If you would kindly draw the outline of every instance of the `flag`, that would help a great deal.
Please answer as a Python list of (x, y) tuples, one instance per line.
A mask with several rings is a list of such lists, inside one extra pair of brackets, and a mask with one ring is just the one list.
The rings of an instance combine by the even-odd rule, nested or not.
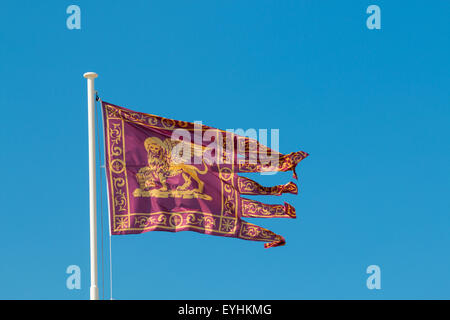
[(266, 242), (265, 248), (285, 245), (285, 239), (271, 231), (246, 221), (242, 218), (296, 218), (295, 209), (289, 204), (268, 204), (242, 197), (242, 195), (280, 195), (284, 193), (297, 194), (298, 188), (293, 182), (271, 187), (265, 187), (246, 177), (241, 176), (237, 173), (259, 172), (292, 171), (296, 179), (295, 167), (309, 154), (301, 151), (284, 155), (261, 144), (255, 139), (195, 123), (180, 121), (134, 111), (102, 101), (105, 141), (105, 154), (112, 235), (135, 234), (151, 231), (193, 231), (206, 234)]

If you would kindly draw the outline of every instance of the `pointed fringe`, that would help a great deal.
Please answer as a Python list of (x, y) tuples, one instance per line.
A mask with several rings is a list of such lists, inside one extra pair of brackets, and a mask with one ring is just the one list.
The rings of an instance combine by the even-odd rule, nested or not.
[(285, 211), (286, 215), (287, 215), (292, 218), (296, 218), (296, 212), (295, 208), (291, 205), (285, 202), (284, 204), (285, 208)]
[(280, 155), (275, 163), (269, 159), (267, 164), (262, 163), (258, 158), (257, 163), (252, 163), (248, 160), (242, 159), (237, 159), (238, 163), (237, 167), (235, 168), (235, 172), (275, 172), (279, 171), (284, 172), (293, 170), (293, 176), (296, 180), (298, 177), (295, 171), (296, 167), (300, 161), (307, 157), (309, 154), (300, 150), (299, 152), (295, 152), (285, 155)]
[(298, 163), (309, 155), (308, 153), (301, 151), (297, 152), (294, 152), (287, 155), (281, 157), (280, 163), (280, 167), (279, 171), (283, 171), (283, 172), (292, 170), (293, 172), (293, 176), (297, 181), (298, 177), (297, 174), (295, 170)]
[(283, 246), (286, 244), (284, 237), (280, 236), (278, 236), (279, 238), (273, 242), (267, 243), (264, 244), (264, 248), (270, 248), (274, 247)]
[(262, 227), (249, 223), (245, 221), (241, 220), (241, 226), (239, 231), (238, 238), (255, 241), (260, 241), (269, 242), (264, 244), (264, 248), (268, 248), (285, 245), (286, 241), (281, 235), (278, 235), (271, 231)]

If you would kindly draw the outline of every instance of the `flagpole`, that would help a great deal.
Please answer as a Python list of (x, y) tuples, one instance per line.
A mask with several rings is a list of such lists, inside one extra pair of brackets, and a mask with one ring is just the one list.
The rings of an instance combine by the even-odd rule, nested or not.
[(88, 72), (83, 75), (87, 80), (88, 115), (88, 126), (89, 148), (89, 187), (90, 209), (90, 271), (91, 277), (90, 296), (90, 300), (99, 300), (99, 295), (97, 283), (98, 279), (97, 252), (97, 225), (96, 206), (97, 208), (96, 199), (96, 171), (95, 148), (95, 99), (94, 80), (98, 75), (93, 72)]

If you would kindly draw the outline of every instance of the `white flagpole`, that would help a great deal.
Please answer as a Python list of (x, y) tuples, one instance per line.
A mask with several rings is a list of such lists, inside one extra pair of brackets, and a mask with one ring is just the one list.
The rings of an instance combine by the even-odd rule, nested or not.
[(95, 99), (94, 80), (98, 75), (93, 72), (88, 72), (83, 75), (87, 80), (88, 115), (88, 125), (89, 147), (89, 183), (90, 205), (90, 271), (91, 275), (90, 298), (92, 300), (99, 300), (99, 295), (97, 283), (98, 276), (97, 255), (97, 238), (96, 193), (96, 171), (95, 148)]

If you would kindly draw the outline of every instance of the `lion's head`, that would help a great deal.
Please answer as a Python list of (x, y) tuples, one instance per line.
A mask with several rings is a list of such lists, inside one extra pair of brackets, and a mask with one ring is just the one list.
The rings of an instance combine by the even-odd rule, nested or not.
[(166, 148), (160, 138), (154, 137), (150, 137), (145, 140), (144, 145), (148, 155), (148, 164), (150, 165), (156, 163), (166, 162), (167, 160), (167, 152)]

